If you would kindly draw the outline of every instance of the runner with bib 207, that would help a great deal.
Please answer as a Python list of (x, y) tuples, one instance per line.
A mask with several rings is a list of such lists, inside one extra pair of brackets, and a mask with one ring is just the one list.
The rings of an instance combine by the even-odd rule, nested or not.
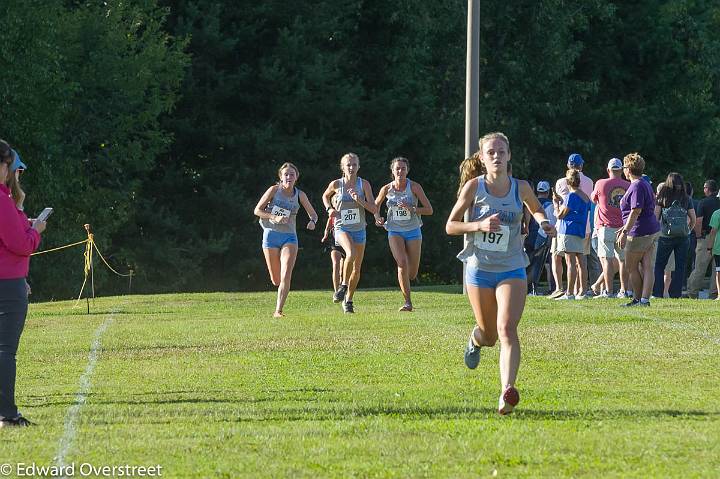
[(346, 254), (343, 267), (341, 284), (334, 294), (333, 301), (337, 303), (342, 302), (343, 312), (348, 313), (354, 313), (353, 296), (359, 282), (361, 267), (364, 257), (366, 241), (366, 229), (365, 210), (374, 215), (377, 211), (371, 186), (368, 181), (358, 177), (358, 171), (360, 167), (359, 157), (353, 153), (347, 153), (341, 159), (340, 166), (343, 174), (342, 178), (332, 181), (328, 186), (323, 195), (323, 202), (328, 214), (335, 218), (335, 236), (337, 244), (342, 247)]

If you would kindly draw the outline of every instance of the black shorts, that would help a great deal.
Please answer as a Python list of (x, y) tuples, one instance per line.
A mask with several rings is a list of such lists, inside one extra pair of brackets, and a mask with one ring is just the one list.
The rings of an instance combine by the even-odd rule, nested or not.
[(333, 251), (337, 251), (341, 253), (342, 257), (345, 258), (346, 254), (343, 248), (339, 245), (335, 244), (334, 239), (332, 236), (329, 240), (322, 244), (324, 244), (323, 252), (329, 253)]
[(714, 255), (714, 261), (716, 269), (716, 271), (720, 271), (720, 255)]
[(346, 254), (342, 246), (334, 244), (332, 244), (330, 248), (330, 251), (339, 251), (343, 259), (346, 257)]

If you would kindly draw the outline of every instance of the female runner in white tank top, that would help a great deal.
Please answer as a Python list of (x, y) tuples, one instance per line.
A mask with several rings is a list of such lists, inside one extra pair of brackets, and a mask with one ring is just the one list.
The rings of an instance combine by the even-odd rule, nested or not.
[[(376, 226), (384, 227), (388, 232), (388, 239), (390, 248), (397, 265), (397, 275), (399, 284), (404, 297), (404, 304), (398, 311), (413, 311), (410, 288), (410, 281), (415, 279), (418, 273), (421, 253), (422, 237), (421, 228), (422, 224), (421, 215), (433, 215), (433, 209), (420, 184), (407, 178), (409, 170), (409, 161), (405, 158), (399, 157), (392, 160), (390, 168), (394, 180), (381, 188), (375, 201), (378, 211), (375, 215)], [(380, 207), (387, 198), (387, 220), (380, 215)]]
[(253, 213), (260, 218), (260, 224), (263, 229), (263, 239), (262, 246), (269, 274), (273, 285), (278, 287), (276, 307), (273, 317), (284, 317), (283, 308), (289, 292), (292, 274), (297, 256), (298, 248), (298, 241), (296, 231), (296, 216), (301, 204), (310, 218), (306, 228), (314, 231), (318, 218), (317, 214), (309, 201), (306, 194), (295, 187), (299, 174), (298, 168), (293, 163), (284, 163), (278, 171), (279, 182), (267, 189), (256, 206)]
[(335, 237), (337, 242), (345, 251), (346, 257), (344, 262), (341, 285), (335, 293), (333, 298), (334, 302), (342, 302), (343, 312), (348, 313), (354, 313), (353, 296), (358, 284), (366, 245), (366, 232), (365, 209), (374, 215), (377, 211), (371, 186), (368, 181), (358, 177), (359, 159), (355, 153), (347, 153), (341, 159), (340, 166), (343, 174), (342, 178), (332, 181), (328, 186), (323, 195), (323, 202), (328, 214), (335, 217)]
[[(463, 162), (461, 176), (461, 191), (446, 224), (446, 232), (451, 235), (468, 235), (469, 243), (458, 257), (467, 263), (466, 281), (468, 298), (471, 304), (476, 322), (465, 352), (465, 364), (472, 369), (477, 368), (481, 346), (493, 346), (499, 338), (501, 344), (499, 363), (501, 386), (498, 411), (502, 415), (510, 413), (519, 401), (519, 394), (515, 386), (520, 360), (520, 345), (517, 330), (524, 308), (527, 292), (527, 279), (524, 271), (528, 261), (522, 247), (520, 227), (524, 204), (548, 235), (555, 236), (555, 229), (548, 220), (530, 185), (525, 181), (514, 179), (507, 173), (511, 157), (509, 141), (503, 133), (490, 133), (479, 140), (480, 151)], [(470, 210), (470, 221), (463, 221), (464, 213)], [(485, 175), (478, 176), (484, 166)]]

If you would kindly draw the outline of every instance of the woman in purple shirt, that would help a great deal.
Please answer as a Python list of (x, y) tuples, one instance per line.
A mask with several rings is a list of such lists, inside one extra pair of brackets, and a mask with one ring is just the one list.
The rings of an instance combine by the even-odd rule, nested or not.
[[(620, 203), (621, 212), (624, 224), (617, 232), (617, 239), (619, 246), (625, 250), (626, 266), (630, 273), (630, 280), (633, 287), (633, 300), (624, 306), (649, 306), (649, 299), (652, 292), (654, 282), (653, 265), (656, 245), (660, 230), (660, 225), (654, 213), (655, 205), (655, 196), (651, 185), (642, 179), (645, 163), (644, 159), (637, 153), (632, 153), (625, 156), (623, 166), (623, 170), (631, 183)], [(642, 275), (639, 267), (642, 263)]]

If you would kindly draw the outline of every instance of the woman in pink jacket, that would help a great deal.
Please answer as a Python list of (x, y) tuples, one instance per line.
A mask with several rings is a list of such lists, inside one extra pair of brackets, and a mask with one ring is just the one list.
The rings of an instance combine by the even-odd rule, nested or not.
[(40, 234), (45, 230), (46, 222), (36, 221), (31, 225), (24, 213), (18, 209), (7, 185), (10, 177), (16, 175), (13, 165), (16, 155), (7, 142), (0, 140), (0, 428), (14, 426), (27, 426), (32, 424), (21, 416), (15, 403), (16, 355), (24, 325), (28, 306), (26, 283), (30, 254), (38, 248), (40, 241)]

